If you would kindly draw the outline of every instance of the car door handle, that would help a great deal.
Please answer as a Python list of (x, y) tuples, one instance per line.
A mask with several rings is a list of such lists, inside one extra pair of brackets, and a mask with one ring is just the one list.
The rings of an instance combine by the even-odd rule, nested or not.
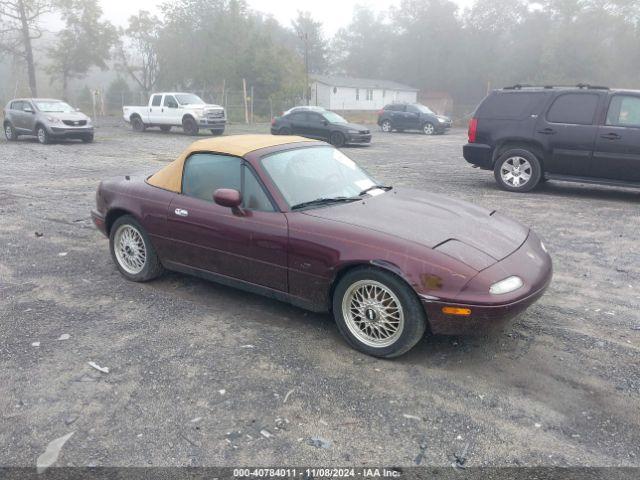
[(182, 217), (187, 217), (188, 215), (188, 211), (184, 209), (176, 208), (175, 210), (175, 214)]
[(550, 128), (546, 128), (542, 130), (537, 131), (539, 132), (538, 133), (546, 135), (554, 135), (557, 133), (554, 129)]
[(600, 135), (601, 137), (602, 138), (610, 140), (618, 140), (622, 138), (621, 136), (613, 132), (611, 133)]

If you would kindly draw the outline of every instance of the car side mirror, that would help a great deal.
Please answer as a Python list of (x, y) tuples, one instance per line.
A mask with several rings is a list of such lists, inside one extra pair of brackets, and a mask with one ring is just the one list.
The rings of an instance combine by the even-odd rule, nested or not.
[(329, 124), (330, 123), (326, 120), (325, 120), (322, 122), (324, 126), (328, 126)]
[(215, 203), (221, 206), (230, 208), (235, 211), (241, 211), (240, 206), (242, 203), (242, 194), (238, 190), (232, 189), (226, 189), (222, 188), (215, 191), (213, 195), (213, 199)]

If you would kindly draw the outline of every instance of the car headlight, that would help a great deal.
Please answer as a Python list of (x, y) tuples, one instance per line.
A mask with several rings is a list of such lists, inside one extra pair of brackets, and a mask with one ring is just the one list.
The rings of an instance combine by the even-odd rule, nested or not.
[(442, 123), (446, 123), (447, 121), (447, 119), (445, 118), (438, 118), (439, 122)]
[(490, 293), (494, 295), (500, 295), (510, 293), (522, 287), (523, 286), (523, 282), (521, 278), (517, 276), (512, 276), (505, 279), (495, 283), (490, 287)]
[(47, 121), (54, 124), (60, 124), (61, 122), (61, 120), (59, 118), (55, 117), (46, 117)]

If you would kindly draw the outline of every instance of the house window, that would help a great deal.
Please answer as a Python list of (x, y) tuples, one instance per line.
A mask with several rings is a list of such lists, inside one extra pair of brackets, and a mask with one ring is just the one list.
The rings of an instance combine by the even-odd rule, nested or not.
[(359, 101), (360, 97), (360, 92), (359, 88), (356, 88), (356, 101)]
[(366, 100), (369, 101), (373, 100), (373, 89), (367, 89), (366, 94)]

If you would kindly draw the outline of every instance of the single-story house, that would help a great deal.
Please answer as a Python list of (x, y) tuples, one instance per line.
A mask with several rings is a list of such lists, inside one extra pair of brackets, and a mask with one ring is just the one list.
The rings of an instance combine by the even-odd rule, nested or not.
[(314, 75), (310, 76), (311, 84), (311, 91), (310, 98), (311, 104), (323, 107), (329, 110), (372, 111), (378, 110), (391, 103), (400, 102), (415, 103), (417, 99), (418, 89), (392, 81), (321, 75)]

